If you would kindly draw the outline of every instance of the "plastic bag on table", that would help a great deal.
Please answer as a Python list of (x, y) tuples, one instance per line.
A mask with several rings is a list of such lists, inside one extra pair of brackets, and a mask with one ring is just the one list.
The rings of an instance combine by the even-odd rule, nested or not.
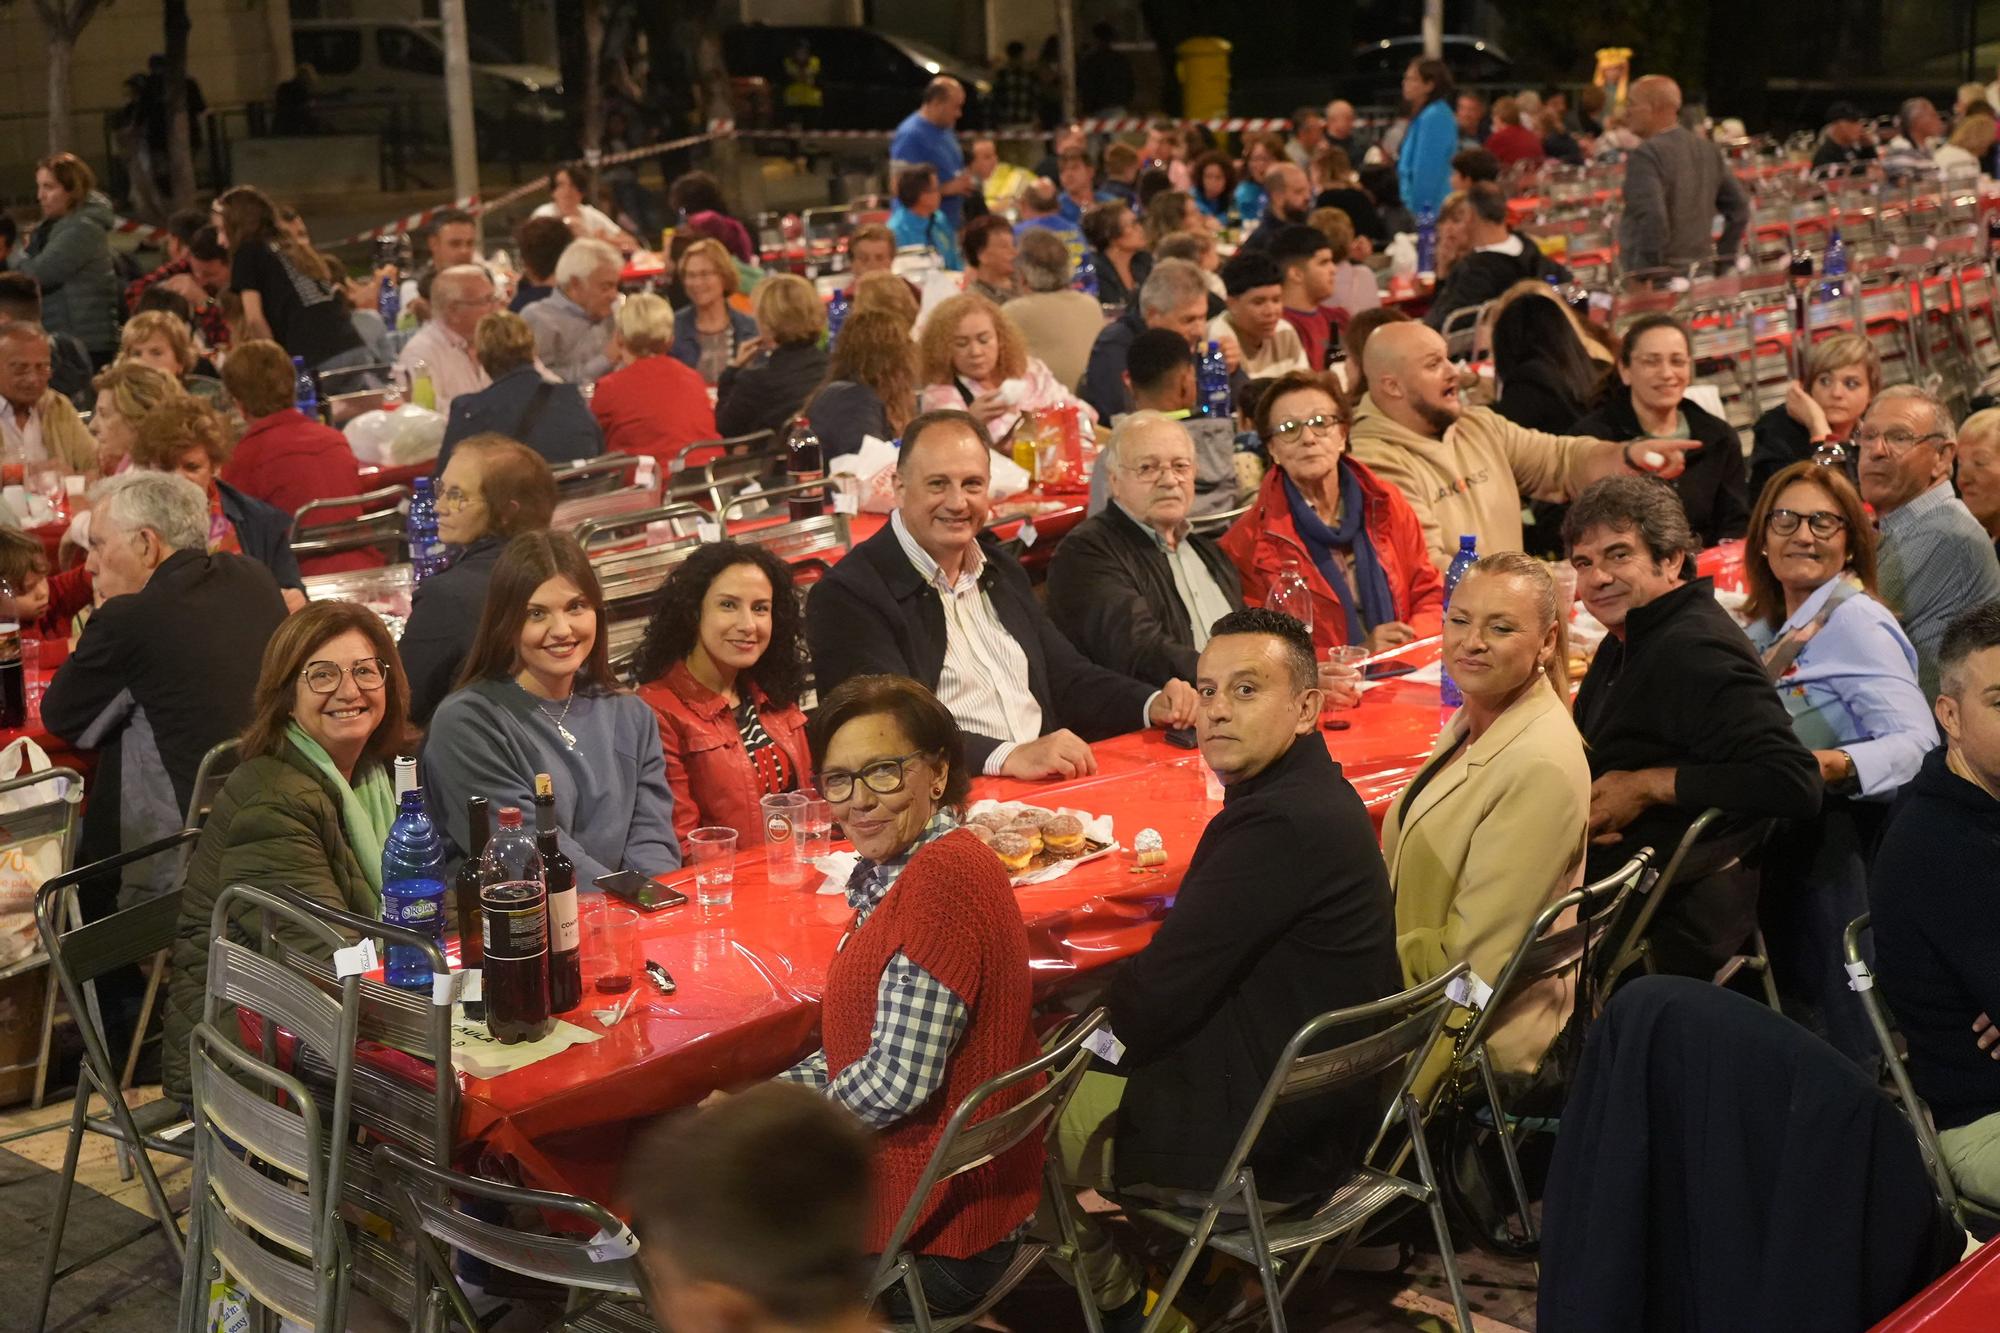
[[(52, 835), (8, 848), (0, 856), (0, 967), (34, 954), (39, 948), (34, 921), (34, 900), (42, 882), (63, 872), (61, 837)], [(23, 735), (0, 750), (0, 781), (48, 770), (53, 766), (46, 752), (33, 740)], [(5, 828), (5, 814), (45, 804), (61, 797), (69, 779), (53, 776), (46, 782), (31, 784), (0, 795), (0, 842), (9, 841)]]

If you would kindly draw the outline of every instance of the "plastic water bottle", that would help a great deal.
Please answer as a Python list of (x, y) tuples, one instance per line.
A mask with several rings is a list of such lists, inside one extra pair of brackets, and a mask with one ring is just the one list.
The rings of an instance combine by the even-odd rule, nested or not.
[(392, 272), (382, 276), (377, 305), (378, 313), (388, 329), (395, 329), (400, 311), (399, 278), (396, 273)]
[(1844, 242), (1837, 227), (1830, 231), (1824, 254), (1822, 270), (1825, 281), (1822, 286), (1822, 297), (1829, 300), (1839, 299), (1844, 293), (1845, 284), (1844, 279), (1848, 272), (1848, 263)]
[(828, 304), (827, 319), (829, 346), (837, 337), (851, 306), (851, 298), (847, 290), (841, 289), (835, 291)]
[(417, 477), (412, 483), (413, 491), (406, 520), (406, 541), (410, 554), (414, 580), (420, 583), (444, 567), (432, 477)]
[(1071, 287), (1096, 299), (1101, 294), (1096, 265), (1091, 255), (1086, 251), (1079, 259), (1075, 267)]
[(1265, 603), (1267, 608), (1291, 616), (1302, 624), (1308, 633), (1312, 631), (1314, 618), (1311, 594), (1298, 559), (1294, 557), (1287, 557), (1279, 572), (1272, 581)]
[[(1466, 571), (1477, 559), (1475, 534), (1461, 535), (1458, 551), (1454, 556), (1446, 574), (1444, 584), (1445, 606), (1447, 610), (1456, 587)], [(1441, 671), (1441, 694), (1444, 707), (1455, 710), (1463, 704), (1462, 693), (1447, 671)]]
[(1197, 407), (1201, 415), (1210, 418), (1226, 420), (1233, 418), (1233, 406), (1227, 366), (1218, 341), (1210, 340), (1197, 360)]
[(410, 386), (410, 401), (415, 406), (433, 411), (437, 410), (437, 402), (433, 377), (427, 363), (420, 358), (413, 361), (409, 372)]
[(317, 418), (319, 410), (319, 399), (316, 381), (312, 373), (306, 366), (302, 357), (294, 356), (292, 362), (294, 370), (295, 406), (300, 412), (310, 418)]
[[(445, 852), (443, 840), (427, 813), (423, 792), (416, 782), (417, 760), (406, 756), (395, 760), (399, 810), (385, 843), (382, 866), (382, 921), (430, 936), (442, 949), (444, 928)], [(390, 985), (413, 990), (428, 990), (432, 983), (432, 966), (422, 949), (390, 943), (385, 962), (385, 977)]]
[(1426, 208), (1417, 212), (1417, 273), (1423, 277), (1434, 277), (1436, 270), (1437, 214), (1434, 209)]

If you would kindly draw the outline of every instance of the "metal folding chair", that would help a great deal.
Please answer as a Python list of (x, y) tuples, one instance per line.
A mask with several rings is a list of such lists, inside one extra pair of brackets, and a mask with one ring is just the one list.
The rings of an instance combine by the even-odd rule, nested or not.
[(1446, 317), (1440, 331), (1447, 344), (1448, 354), (1454, 357), (1464, 357), (1472, 352), (1477, 331), (1491, 303), (1487, 302), (1475, 306), (1463, 307), (1454, 311)]
[(1598, 947), (1627, 895), (1635, 890), (1649, 870), (1653, 852), (1646, 847), (1609, 876), (1565, 894), (1543, 910), (1504, 966), (1485, 1005), (1478, 1009), (1457, 1043), (1453, 1073), (1461, 1079), (1475, 1079), (1489, 1106), (1521, 1220), (1523, 1244), (1537, 1241), (1525, 1179), (1489, 1052), (1491, 1033), (1510, 999), (1525, 988), (1575, 969), (1578, 973), (1577, 1011), (1587, 1023), (1595, 1015), (1589, 1011), (1594, 998), (1584, 993), (1589, 955)]
[[(883, 1249), (866, 1294), (872, 1303), (893, 1288), (902, 1287), (912, 1311), (911, 1321), (893, 1327), (927, 1333), (945, 1333), (977, 1322), (1052, 1252), (1048, 1244), (1023, 1240), (1012, 1261), (974, 1309), (949, 1316), (932, 1315), (924, 1294), (916, 1256), (904, 1246), (933, 1190), (949, 1179), (999, 1157), (1039, 1131), (1047, 1138), (1090, 1063), (1083, 1042), (1105, 1022), (1101, 1008), (1075, 1023), (1060, 1041), (1038, 1058), (993, 1079), (973, 1091), (953, 1113)], [(1057, 1218), (1065, 1254), (1073, 1257), (1079, 1250), (1069, 1196), (1052, 1157), (1045, 1162), (1044, 1183)], [(981, 1118), (981, 1111), (995, 1099), (1024, 1087), (1041, 1078), (1041, 1086), (1010, 1106)], [(1085, 1285), (1079, 1284), (1079, 1297), (1087, 1328), (1096, 1333), (1101, 1325), (1093, 1298)]]
[(559, 463), (552, 466), (559, 501), (573, 500), (581, 497), (606, 494), (626, 488), (634, 483), (639, 462), (638, 455), (608, 454), (592, 458)]
[(1850, 984), (1860, 998), (1903, 1111), (1912, 1128), (1939, 1198), (1960, 1225), (1984, 1239), (2000, 1232), (2000, 1207), (1968, 1198), (1959, 1191), (1944, 1160), (1929, 1108), (1915, 1091), (1909, 1077), (1906, 1060), (1895, 1040), (1891, 1017), (1877, 991), (1871, 967), (1861, 954), (1860, 934), (1870, 928), (1871, 914), (1863, 913), (1848, 925), (1843, 934), (1843, 957)]
[[(1682, 880), (1696, 880), (1735, 868), (1760, 847), (1770, 832), (1772, 820), (1733, 818), (1712, 807), (1695, 818), (1656, 879), (1627, 895), (1613, 925), (1593, 982), (1600, 994), (1608, 994), (1615, 982), (1634, 967), (1653, 971), (1646, 936), (1662, 903)], [(1767, 964), (1764, 970), (1767, 1004), (1779, 1008)], [(1761, 939), (1756, 946), (1762, 952)]]
[[(152, 857), (175, 853), (198, 835), (184, 829), (168, 837), (51, 879), (42, 886), (36, 897), (36, 925), (51, 968), (83, 1040), (83, 1054), (31, 1328), (44, 1329), (53, 1284), (93, 1264), (157, 1227), (175, 1265), (183, 1261), (182, 1235), (147, 1150), (187, 1157), (192, 1149), (173, 1131), (187, 1121), (179, 1106), (160, 1099), (135, 1110), (123, 1097), (118, 1065), (113, 1061), (96, 996), (95, 979), (153, 956), (173, 942), (181, 908), (177, 894), (154, 896), (93, 923), (82, 924), (76, 889), (82, 882)], [(154, 1217), (143, 1229), (57, 1269), (82, 1141), (86, 1134), (99, 1134), (133, 1150), (129, 1159), (142, 1181)], [(93, 1092), (104, 1097), (106, 1112), (94, 1116), (88, 1109)]]
[[(567, 1293), (564, 1313), (552, 1329), (652, 1328), (650, 1319), (617, 1303), (644, 1303), (636, 1263), (637, 1241), (621, 1221), (594, 1202), (572, 1195), (511, 1186), (472, 1177), (429, 1163), (402, 1149), (387, 1145), (376, 1150), (377, 1163), (398, 1204), (401, 1223), (414, 1236), (423, 1292), (410, 1328), (421, 1333), (423, 1312), (441, 1299), (448, 1315), (474, 1331), (482, 1326), (454, 1272), (449, 1250), (461, 1251), (505, 1271), (562, 1287)], [(457, 1195), (515, 1208), (567, 1215), (596, 1228), (596, 1234), (539, 1234), (468, 1215), (452, 1203)]]
[[(1460, 1330), (1473, 1329), (1438, 1185), (1423, 1132), (1424, 1114), (1412, 1090), (1416, 1075), (1437, 1043), (1455, 1004), (1451, 989), (1469, 971), (1463, 962), (1413, 989), (1372, 1002), (1325, 1013), (1308, 1021), (1286, 1046), (1247, 1121), (1215, 1187), (1194, 1213), (1135, 1203), (1127, 1213), (1187, 1238), (1144, 1329), (1157, 1333), (1201, 1252), (1210, 1247), (1258, 1269), (1273, 1333), (1286, 1332), (1283, 1303), (1322, 1245), (1339, 1237), (1343, 1250), (1370, 1218), (1396, 1200), (1412, 1200), (1428, 1209)], [(1377, 1133), (1358, 1167), (1307, 1216), (1267, 1218), (1248, 1161), (1272, 1110), (1278, 1105), (1362, 1085), (1388, 1089)], [(1412, 1152), (1420, 1175), (1416, 1182), (1378, 1166), (1388, 1152)], [(1324, 1048), (1327, 1036), (1357, 1029), (1366, 1034)], [(1284, 1256), (1303, 1252), (1281, 1285), (1278, 1274)], [(1398, 1124), (1407, 1127), (1408, 1142), (1387, 1143)], [(1222, 1226), (1225, 1213), (1241, 1213), (1241, 1225)]]
[[(386, 561), (393, 562), (403, 555), (404, 509), (412, 492), (408, 486), (399, 483), (351, 496), (316, 499), (300, 507), (294, 514), (289, 537), (290, 550), (301, 560), (351, 551), (371, 549), (380, 551)], [(320, 518), (316, 516), (339, 510), (357, 511), (340, 518)]]
[[(348, 1232), (338, 1213), (351, 1143), (352, 1072), (360, 1006), (358, 973), (340, 979), (338, 1001), (275, 957), (236, 939), (239, 904), (258, 912), (258, 939), (271, 942), (279, 922), (304, 934), (330, 955), (350, 942), (341, 932), (299, 907), (297, 895), (233, 883), (218, 892), (211, 917), (207, 979), (190, 1052), (194, 1121), (194, 1180), (181, 1303), (182, 1327), (196, 1328), (216, 1275), (232, 1281), (256, 1306), (316, 1329), (344, 1329), (353, 1266)], [(279, 1065), (278, 1030), (332, 1062), (331, 1097), (324, 1099)], [(239, 1009), (258, 1017), (262, 1049), (248, 1051), (231, 1038), (240, 1031)]]
[[(84, 782), (79, 772), (67, 767), (52, 767), (41, 772), (25, 773), (0, 783), (0, 796), (53, 781), (59, 785), (55, 798), (0, 816), (0, 853), (24, 850), (55, 838), (60, 851), (60, 872), (71, 870), (79, 834)], [(44, 1103), (51, 1053), (57, 983), (52, 968), (45, 974), (40, 1013), (40, 1036), (31, 1106), (38, 1111)], [(0, 982), (50, 966), (46, 951), (37, 951), (0, 969)], [(0, 1143), (45, 1131), (45, 1127), (0, 1137)]]
[(699, 471), (702, 466), (714, 458), (774, 453), (776, 445), (775, 433), (768, 429), (738, 436), (690, 442), (679, 449), (669, 463), (670, 476), (677, 477), (691, 470)]

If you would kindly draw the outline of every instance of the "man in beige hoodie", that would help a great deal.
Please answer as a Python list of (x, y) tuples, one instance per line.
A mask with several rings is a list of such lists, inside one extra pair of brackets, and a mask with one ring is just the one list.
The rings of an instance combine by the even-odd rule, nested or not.
[(1379, 328), (1365, 345), (1364, 368), (1368, 388), (1355, 409), (1349, 444), (1355, 459), (1403, 493), (1421, 521), (1431, 557), (1441, 571), (1448, 570), (1462, 534), (1476, 535), (1480, 555), (1522, 549), (1522, 497), (1568, 501), (1601, 477), (1630, 472), (1672, 477), (1681, 470), (1683, 453), (1695, 442), (1654, 440), (1635, 446), (1583, 437), (1553, 435), (1521, 427), (1488, 408), (1467, 408), (1443, 337), (1420, 322), (1396, 322)]

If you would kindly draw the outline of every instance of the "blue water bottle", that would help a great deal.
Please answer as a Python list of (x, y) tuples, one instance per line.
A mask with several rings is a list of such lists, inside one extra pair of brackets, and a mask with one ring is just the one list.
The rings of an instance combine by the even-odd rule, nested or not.
[[(442, 838), (426, 811), (424, 796), (416, 781), (417, 760), (406, 756), (395, 759), (399, 811), (385, 842), (382, 865), (382, 918), (385, 922), (428, 935), (442, 948), (444, 920), (445, 850)], [(387, 950), (384, 975), (390, 985), (413, 990), (429, 990), (432, 984), (432, 964), (421, 949), (392, 943)]]
[(319, 402), (316, 382), (311, 372), (306, 366), (302, 357), (294, 356), (292, 362), (294, 370), (295, 406), (303, 414), (310, 418), (318, 418)]
[(1436, 271), (1437, 223), (1437, 210), (1426, 208), (1417, 212), (1417, 271), (1420, 276), (1434, 276)]
[(1233, 406), (1226, 361), (1217, 341), (1210, 340), (1197, 360), (1197, 409), (1202, 416), (1228, 421), (1233, 415)]
[(1100, 287), (1096, 265), (1090, 253), (1086, 251), (1080, 257), (1075, 267), (1071, 287), (1096, 299), (1100, 294)]
[(845, 289), (835, 291), (828, 304), (827, 313), (828, 342), (829, 350), (838, 335), (851, 306), (851, 297)]
[(1825, 281), (1822, 286), (1822, 297), (1828, 300), (1837, 300), (1844, 294), (1845, 284), (1844, 280), (1848, 270), (1848, 261), (1843, 240), (1837, 227), (1830, 231), (1823, 258), (1822, 271)]
[(412, 482), (413, 491), (406, 520), (406, 542), (410, 555), (413, 579), (419, 584), (443, 568), (444, 562), (439, 535), (433, 478), (419, 477)]
[[(1461, 535), (1458, 551), (1452, 559), (1444, 580), (1444, 599), (1447, 612), (1454, 591), (1466, 571), (1477, 559), (1475, 534)], [(1448, 672), (1441, 669), (1440, 679), (1442, 704), (1448, 710), (1455, 710), (1463, 704), (1462, 693)]]
[(400, 310), (399, 280), (396, 274), (390, 273), (382, 276), (378, 300), (378, 312), (386, 327), (393, 330), (396, 326)]

